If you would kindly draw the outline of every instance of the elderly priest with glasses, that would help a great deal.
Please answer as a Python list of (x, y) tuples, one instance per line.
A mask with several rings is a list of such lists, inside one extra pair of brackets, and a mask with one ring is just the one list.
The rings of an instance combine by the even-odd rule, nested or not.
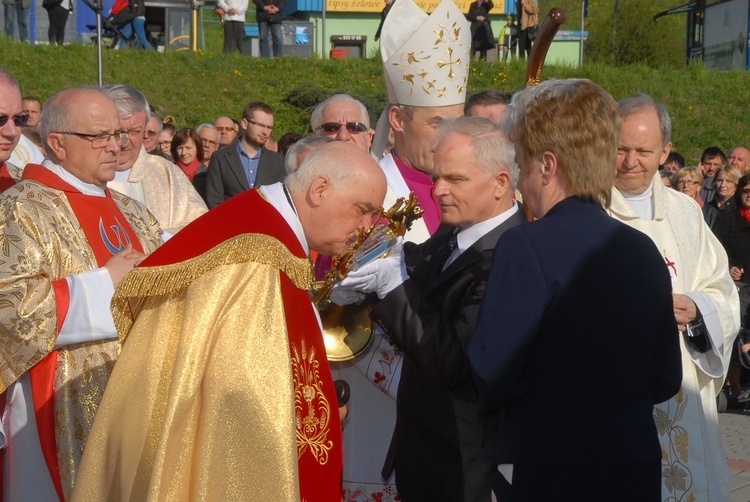
[(45, 105), (40, 126), (47, 156), (42, 165), (27, 164), (21, 181), (4, 192), (0, 200), (0, 328), (3, 344), (0, 365), (0, 381), (3, 407), (0, 434), (5, 484), (3, 497), (8, 500), (61, 500), (68, 499), (92, 422), (120, 348), (109, 304), (115, 288), (124, 276), (161, 243), (156, 220), (142, 204), (106, 188), (107, 182), (113, 179), (121, 146), (126, 140), (114, 102), (97, 89), (70, 89), (57, 94)]

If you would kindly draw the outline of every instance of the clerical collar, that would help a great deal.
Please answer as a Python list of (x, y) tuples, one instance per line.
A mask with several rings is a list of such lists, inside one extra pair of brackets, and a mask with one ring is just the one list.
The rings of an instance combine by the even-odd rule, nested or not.
[(257, 187), (262, 197), (267, 200), (281, 215), (296, 235), (305, 252), (309, 255), (309, 247), (293, 201), (291, 197), (286, 191), (286, 187), (281, 183), (274, 183), (276, 184)]
[(640, 219), (649, 221), (654, 219), (654, 199), (653, 195), (654, 185), (654, 181), (652, 180), (647, 189), (642, 194), (629, 194), (621, 192), (622, 195)]
[(86, 183), (67, 171), (61, 166), (46, 158), (41, 165), (50, 170), (64, 181), (80, 191), (82, 194), (91, 196), (104, 197), (106, 196), (105, 187), (101, 187), (93, 184)]
[(113, 181), (124, 182), (128, 182), (129, 178), (132, 168), (131, 168), (121, 171), (115, 171), (115, 176)]

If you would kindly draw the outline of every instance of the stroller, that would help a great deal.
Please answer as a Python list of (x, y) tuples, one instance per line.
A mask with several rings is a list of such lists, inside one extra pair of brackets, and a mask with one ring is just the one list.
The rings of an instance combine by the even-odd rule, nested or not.
[[(102, 16), (102, 30), (101, 35), (103, 44), (112, 49), (116, 48), (121, 39), (130, 44), (135, 40), (135, 33), (131, 32), (129, 37), (124, 34), (122, 30), (137, 17), (145, 13), (145, 4), (142, 0), (138, 1), (122, 0), (116, 0), (111, 9), (108, 17)], [(96, 25), (89, 25), (86, 27), (95, 31)], [(93, 42), (97, 42), (97, 35), (93, 35), (91, 39)], [(83, 1), (96, 11), (88, 0)]]

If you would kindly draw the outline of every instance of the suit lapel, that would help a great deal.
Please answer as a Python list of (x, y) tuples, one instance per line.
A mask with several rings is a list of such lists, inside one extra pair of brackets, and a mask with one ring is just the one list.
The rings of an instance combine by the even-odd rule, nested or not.
[(243, 190), (249, 190), (249, 184), (243, 166), (242, 160), (238, 151), (239, 140), (229, 145), (228, 162), (229, 170), (234, 174)]
[[(501, 235), (506, 231), (512, 227), (527, 221), (525, 215), (523, 206), (519, 203), (518, 211), (500, 225), (483, 236), (461, 254), (443, 271), (430, 283), (427, 293), (451, 280), (451, 278), (482, 260), (484, 256), (493, 251)], [(437, 262), (440, 258), (440, 251), (435, 251), (432, 256), (430, 262), (431, 267), (436, 266)], [(448, 244), (449, 234), (444, 239), (440, 248)]]

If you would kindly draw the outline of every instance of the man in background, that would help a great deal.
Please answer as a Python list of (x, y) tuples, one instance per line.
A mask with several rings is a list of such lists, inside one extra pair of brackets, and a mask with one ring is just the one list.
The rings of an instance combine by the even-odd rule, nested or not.
[[(739, 326), (739, 302), (736, 288), (730, 276), (726, 252), (704, 221), (700, 207), (691, 199), (661, 184), (657, 167), (665, 160), (671, 149), (671, 120), (665, 107), (646, 95), (620, 100), (619, 111), (623, 121), (610, 212), (612, 216), (649, 236), (662, 256), (672, 282), (674, 316), (680, 333), (683, 377), (681, 390), (676, 396), (654, 407), (653, 414), (658, 430), (662, 454), (662, 499), (728, 500), (729, 473), (722, 445), (715, 398), (723, 386)], [(713, 158), (721, 160), (721, 156), (706, 153), (701, 161), (706, 167)]]
[(104, 86), (103, 91), (113, 100), (120, 114), (120, 122), (124, 130), (128, 132), (128, 141), (120, 148), (118, 167), (114, 179), (108, 183), (109, 187), (145, 204), (156, 218), (164, 232), (163, 237), (165, 241), (195, 219), (207, 211), (206, 205), (182, 171), (176, 165), (160, 156), (150, 155), (143, 146), (144, 135), (150, 115), (150, 109), (147, 99), (138, 89), (120, 84)]
[(503, 113), (510, 101), (510, 95), (494, 90), (485, 90), (474, 94), (468, 98), (465, 105), (464, 114), (471, 117), (480, 117), (488, 119), (499, 126)]
[(41, 101), (37, 98), (33, 96), (23, 96), (23, 112), (29, 115), (29, 119), (26, 125), (30, 127), (35, 127), (39, 122), (41, 118), (42, 109), (42, 105)]
[(363, 151), (369, 152), (371, 141), (369, 114), (366, 107), (359, 101), (346, 94), (337, 94), (326, 99), (315, 108), (311, 115), (310, 121), (311, 129), (314, 134), (327, 136), (339, 141), (349, 141)]
[(219, 142), (220, 134), (218, 129), (212, 124), (205, 123), (198, 126), (196, 130), (201, 139), (203, 152), (203, 163), (208, 166), (213, 155), (219, 147)]
[(206, 195), (209, 208), (213, 208), (234, 196), (252, 188), (284, 181), (285, 173), (283, 156), (264, 147), (274, 128), (275, 116), (273, 109), (265, 103), (258, 101), (252, 101), (246, 105), (243, 114), (241, 136), (228, 146), (216, 152), (212, 157), (206, 179)]
[(219, 130), (220, 134), (219, 143), (220, 147), (229, 145), (237, 137), (238, 131), (233, 120), (230, 117), (218, 117), (214, 122), (214, 126)]

